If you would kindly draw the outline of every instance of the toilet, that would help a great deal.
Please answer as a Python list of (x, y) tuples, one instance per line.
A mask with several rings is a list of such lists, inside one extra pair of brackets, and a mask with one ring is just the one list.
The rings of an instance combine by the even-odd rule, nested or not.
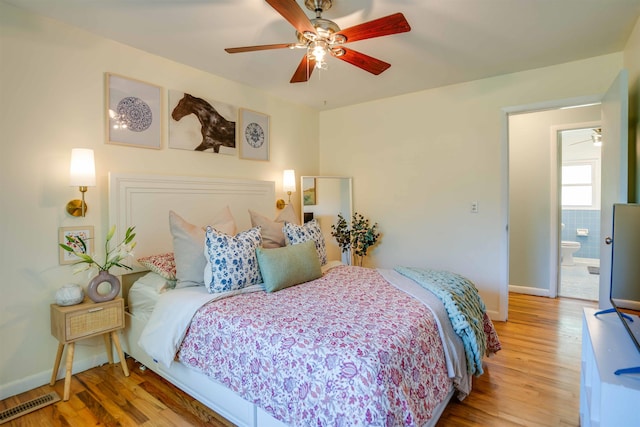
[(571, 241), (561, 241), (561, 265), (570, 266), (575, 265), (573, 257), (573, 254), (581, 248), (581, 244), (579, 242)]

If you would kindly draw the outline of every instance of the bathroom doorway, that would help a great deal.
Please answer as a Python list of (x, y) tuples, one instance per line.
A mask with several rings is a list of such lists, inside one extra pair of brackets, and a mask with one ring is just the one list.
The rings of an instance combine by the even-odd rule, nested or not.
[(559, 166), (560, 224), (560, 232), (558, 296), (597, 301), (599, 297), (600, 235), (601, 148), (602, 141), (601, 128), (597, 126), (574, 129), (563, 129), (558, 131)]

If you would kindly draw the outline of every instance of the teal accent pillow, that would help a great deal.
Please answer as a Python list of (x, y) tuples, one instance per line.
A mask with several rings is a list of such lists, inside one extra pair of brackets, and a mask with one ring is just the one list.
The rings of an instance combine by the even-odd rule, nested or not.
[(325, 265), (327, 262), (327, 256), (324, 238), (319, 224), (316, 219), (314, 219), (300, 226), (286, 222), (283, 227), (283, 231), (287, 245), (293, 245), (302, 243), (310, 240), (314, 241), (318, 257), (319, 257), (321, 265)]
[(260, 247), (256, 249), (256, 254), (265, 289), (268, 292), (274, 292), (302, 283), (316, 279), (322, 276), (320, 261), (316, 249), (314, 241), (310, 240), (303, 243), (287, 246), (281, 248), (265, 249)]

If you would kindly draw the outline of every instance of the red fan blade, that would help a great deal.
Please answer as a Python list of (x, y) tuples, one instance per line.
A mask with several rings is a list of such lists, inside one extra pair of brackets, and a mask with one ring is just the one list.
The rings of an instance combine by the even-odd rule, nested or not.
[(306, 31), (316, 33), (315, 29), (311, 22), (304, 12), (294, 0), (265, 0), (270, 5), (292, 25), (296, 30), (302, 34)]
[(277, 44), (261, 45), (251, 46), (232, 48), (225, 48), (225, 51), (229, 53), (238, 53), (255, 51), (275, 49), (295, 47), (295, 44), (287, 43), (283, 44)]
[(343, 56), (335, 56), (339, 59), (349, 63), (358, 67), (375, 75), (379, 75), (390, 67), (392, 65), (385, 62), (356, 51), (342, 47), (345, 52)]
[(304, 55), (299, 65), (293, 75), (291, 79), (290, 83), (295, 83), (306, 82), (310, 77), (315, 67), (316, 63), (315, 59), (310, 58), (306, 55)]
[(347, 43), (360, 40), (395, 34), (410, 31), (411, 28), (409, 24), (402, 13), (397, 13), (392, 15), (391, 15), (344, 29), (337, 33), (346, 37), (347, 39)]

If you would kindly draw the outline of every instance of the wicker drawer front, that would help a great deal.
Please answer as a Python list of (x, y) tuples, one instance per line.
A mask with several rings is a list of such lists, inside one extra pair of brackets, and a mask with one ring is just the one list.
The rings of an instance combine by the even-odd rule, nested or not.
[(53, 336), (57, 338), (59, 342), (65, 344), (80, 339), (113, 331), (124, 328), (124, 300), (118, 297), (114, 300), (102, 303), (94, 303), (88, 300), (78, 305), (62, 307), (55, 304), (51, 304), (51, 331)]
[(82, 312), (69, 313), (67, 319), (65, 331), (66, 335), (66, 340), (69, 341), (94, 334), (103, 332), (107, 330), (122, 327), (122, 312), (119, 304), (104, 306), (86, 310)]

